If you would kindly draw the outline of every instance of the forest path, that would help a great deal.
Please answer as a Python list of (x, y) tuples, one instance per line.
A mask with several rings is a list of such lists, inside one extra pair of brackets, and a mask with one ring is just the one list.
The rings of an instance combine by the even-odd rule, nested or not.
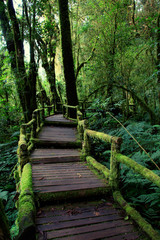
[(30, 156), (32, 163), (32, 169), (33, 189), (40, 205), (37, 211), (36, 222), (37, 236), (39, 240), (48, 239), (67, 239), (72, 240), (85, 239), (89, 240), (98, 239), (108, 239), (117, 240), (124, 239), (129, 240), (138, 239), (142, 239), (139, 232), (134, 227), (132, 222), (128, 220), (124, 220), (124, 216), (120, 209), (114, 206), (111, 200), (106, 200), (109, 196), (109, 186), (107, 181), (98, 175), (84, 162), (80, 161), (80, 150), (78, 149), (81, 145), (77, 140), (77, 133), (74, 122), (63, 118), (64, 117), (60, 114), (46, 118), (45, 125), (40, 132), (38, 142), (36, 143), (37, 147)]

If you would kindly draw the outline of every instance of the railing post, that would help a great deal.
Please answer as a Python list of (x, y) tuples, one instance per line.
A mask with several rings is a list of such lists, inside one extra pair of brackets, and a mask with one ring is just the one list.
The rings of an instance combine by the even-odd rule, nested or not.
[(50, 107), (47, 108), (48, 112), (49, 117), (50, 115)]
[(21, 169), (22, 172), (22, 170), (24, 165), (29, 162), (29, 157), (28, 148), (26, 140), (26, 130), (24, 125), (21, 125), (20, 132), (20, 138), (18, 144), (18, 149), (17, 154), (18, 152), (19, 161)]
[(37, 126), (39, 132), (40, 126), (40, 111), (38, 109), (37, 114)]
[(67, 105), (66, 107), (66, 118), (70, 117), (69, 116), (69, 109)]
[(116, 160), (115, 155), (114, 157), (115, 153), (119, 153), (120, 152), (120, 148), (122, 143), (122, 138), (118, 137), (112, 137), (111, 144), (111, 152), (110, 165), (110, 169), (109, 184), (113, 191), (118, 190), (119, 188), (119, 164)]
[(44, 123), (45, 119), (45, 115), (44, 102), (42, 102), (42, 120)]
[(34, 113), (33, 111), (32, 118), (33, 119), (35, 120), (32, 126), (32, 135), (31, 133), (32, 138), (36, 138), (37, 132), (36, 134), (37, 124), (37, 112), (35, 111)]
[(91, 155), (90, 154), (90, 147), (89, 136), (87, 134), (87, 130), (84, 130), (84, 142), (82, 144), (82, 155), (84, 159), (85, 160), (87, 156)]

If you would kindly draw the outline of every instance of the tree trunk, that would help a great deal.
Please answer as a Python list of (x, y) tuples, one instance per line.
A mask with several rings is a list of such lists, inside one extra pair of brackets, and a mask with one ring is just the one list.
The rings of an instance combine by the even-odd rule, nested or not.
[[(13, 32), (15, 48), (16, 64), (16, 81), (17, 89), (22, 107), (25, 120), (27, 122), (31, 119), (33, 110), (36, 108), (36, 101), (35, 86), (35, 82), (30, 83), (29, 81), (32, 79), (28, 79), (25, 68), (24, 59), (24, 50), (23, 43), (20, 32), (19, 27), (19, 26), (15, 13), (15, 11), (12, 0), (8, 0), (7, 4), (8, 8), (9, 15), (12, 23)], [(34, 62), (30, 63), (34, 65)]]
[(52, 104), (59, 102), (60, 100), (59, 96), (57, 92), (56, 85), (55, 68), (55, 54), (54, 50), (52, 46), (51, 45), (49, 49), (50, 59), (51, 57), (50, 63), (47, 57), (48, 54), (47, 53), (48, 46), (47, 45), (43, 40), (39, 34), (36, 34), (37, 38), (38, 46), (37, 45), (38, 52), (42, 61), (42, 66), (45, 70), (47, 77), (47, 79), (50, 85), (50, 90), (52, 95), (52, 99), (51, 100)]
[(116, 39), (117, 23), (117, 12), (115, 16), (114, 31), (113, 36), (113, 40), (109, 56), (110, 58), (108, 64), (108, 82), (107, 97), (110, 97), (111, 105), (113, 105), (113, 98), (112, 100), (113, 90), (114, 74), (115, 69), (114, 62), (116, 47)]
[(59, 0), (59, 10), (60, 20), (61, 32), (62, 52), (63, 59), (64, 73), (66, 85), (67, 103), (70, 105), (74, 106), (78, 105), (78, 101), (76, 85), (76, 81), (75, 76), (73, 59), (72, 50), (71, 36), (70, 25), (68, 7), (68, 0)]
[(37, 107), (36, 100), (36, 86), (37, 70), (35, 60), (35, 52), (34, 54), (35, 48), (35, 18), (36, 4), (36, 0), (34, 0), (33, 7), (33, 13), (32, 24), (31, 26), (31, 21), (29, 25), (30, 39), (30, 64), (29, 81), (29, 86), (31, 90), (30, 92), (30, 96), (29, 101), (31, 114)]
[(159, 107), (160, 110), (160, 14), (158, 15), (157, 24), (157, 29), (158, 27), (157, 36), (157, 77), (158, 91)]

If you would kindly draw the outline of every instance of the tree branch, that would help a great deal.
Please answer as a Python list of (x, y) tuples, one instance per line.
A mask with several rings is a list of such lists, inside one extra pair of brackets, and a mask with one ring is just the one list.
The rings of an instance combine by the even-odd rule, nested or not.
[(94, 52), (96, 48), (95, 47), (98, 40), (98, 36), (96, 39), (95, 45), (92, 49), (91, 53), (87, 60), (86, 60), (80, 64), (77, 68), (76, 73), (76, 81), (78, 76), (78, 75), (82, 67), (91, 60), (94, 54)]

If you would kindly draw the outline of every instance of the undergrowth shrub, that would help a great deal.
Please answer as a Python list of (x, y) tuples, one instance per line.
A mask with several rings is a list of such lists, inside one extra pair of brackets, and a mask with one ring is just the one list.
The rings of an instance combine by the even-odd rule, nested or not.
[(2, 200), (5, 207), (5, 211), (9, 221), (10, 229), (14, 224), (15, 220), (17, 216), (17, 210), (15, 207), (15, 201), (16, 191), (15, 182), (12, 171), (17, 162), (17, 146), (19, 134), (18, 130), (11, 135), (10, 140), (9, 142), (0, 144), (0, 193), (0, 197)]
[[(123, 142), (121, 146), (121, 153), (131, 158), (140, 164), (160, 175), (160, 171), (156, 167), (151, 160), (126, 131), (133, 135), (143, 148), (148, 152), (155, 163), (160, 166), (160, 125), (152, 125), (148, 122), (146, 122), (143, 118), (142, 121), (137, 121), (133, 118), (131, 118), (127, 121), (123, 123), (127, 131), (114, 119), (106, 112), (110, 110), (112, 114), (122, 123), (123, 119), (122, 115), (117, 110), (116, 115), (112, 113), (114, 108), (110, 109), (107, 100), (103, 103), (101, 99), (96, 99), (87, 111), (86, 113), (88, 120), (89, 124), (89, 128), (98, 131), (106, 133), (113, 136), (117, 136), (122, 138)], [(160, 217), (160, 189), (139, 174), (135, 173), (126, 166), (120, 163), (120, 189), (122, 193), (125, 197), (127, 201), (137, 209), (146, 219), (149, 222), (157, 229), (160, 227), (159, 215)], [(109, 168), (110, 150), (111, 146), (107, 144), (102, 141), (91, 139), (92, 152), (91, 153), (98, 161)]]

